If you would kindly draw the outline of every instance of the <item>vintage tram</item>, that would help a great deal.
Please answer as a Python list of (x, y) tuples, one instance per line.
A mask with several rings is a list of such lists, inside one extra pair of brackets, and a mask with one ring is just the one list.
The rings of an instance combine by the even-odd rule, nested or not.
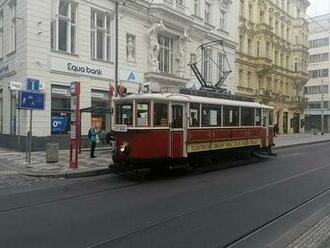
[(115, 118), (115, 139), (116, 147), (113, 157), (114, 164), (112, 168), (121, 167), (155, 167), (166, 164), (188, 162), (197, 157), (201, 158), (210, 154), (229, 150), (233, 152), (244, 149), (252, 151), (270, 150), (273, 145), (273, 108), (248, 100), (231, 97), (212, 97), (178, 93), (147, 93), (143, 94), (132, 94), (115, 100), (114, 114)]

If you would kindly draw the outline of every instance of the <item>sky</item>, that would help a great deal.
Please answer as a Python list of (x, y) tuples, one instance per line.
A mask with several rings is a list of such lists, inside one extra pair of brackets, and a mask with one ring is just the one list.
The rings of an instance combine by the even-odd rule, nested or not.
[(330, 0), (309, 0), (311, 4), (307, 12), (309, 16), (314, 17), (316, 16), (330, 13)]

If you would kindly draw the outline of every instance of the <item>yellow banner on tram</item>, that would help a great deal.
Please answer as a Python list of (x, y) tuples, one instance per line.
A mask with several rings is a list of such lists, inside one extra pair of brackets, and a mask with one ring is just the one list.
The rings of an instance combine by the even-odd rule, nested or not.
[(258, 146), (262, 143), (260, 139), (250, 139), (248, 140), (236, 140), (232, 141), (214, 142), (208, 142), (200, 143), (188, 144), (187, 151), (189, 153), (207, 151), (212, 150), (227, 149), (243, 147), (248, 146)]

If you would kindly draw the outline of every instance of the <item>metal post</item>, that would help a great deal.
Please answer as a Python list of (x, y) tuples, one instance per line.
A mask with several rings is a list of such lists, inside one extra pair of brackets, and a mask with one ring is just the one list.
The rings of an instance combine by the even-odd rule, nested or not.
[(324, 82), (325, 81), (321, 80), (321, 135), (324, 135)]
[(118, 1), (116, 1), (115, 6), (115, 20), (116, 24), (115, 31), (115, 66), (115, 87), (114, 92), (115, 90), (115, 96), (118, 96), (117, 87), (118, 89), (118, 49), (119, 49), (118, 45), (118, 41), (119, 37), (118, 38), (119, 21), (118, 14), (119, 16), (119, 5)]
[(29, 165), (31, 162), (31, 158), (32, 142), (32, 115), (33, 111), (34, 110), (30, 109), (30, 123), (29, 138), (29, 150), (28, 161)]

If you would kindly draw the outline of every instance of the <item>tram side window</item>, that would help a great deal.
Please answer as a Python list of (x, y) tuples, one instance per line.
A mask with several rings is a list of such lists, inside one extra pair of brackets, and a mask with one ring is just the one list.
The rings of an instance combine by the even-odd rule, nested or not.
[(224, 106), (224, 126), (239, 126), (239, 107), (231, 106)]
[(269, 112), (269, 125), (272, 125), (270, 126), (274, 125), (274, 112), (275, 111), (271, 110)]
[(254, 126), (254, 113), (255, 109), (253, 108), (242, 107), (241, 110), (241, 126)]
[(262, 109), (258, 108), (257, 107), (256, 112), (255, 125), (257, 126), (261, 126), (261, 110)]
[(132, 104), (119, 104), (117, 105), (116, 106), (116, 124), (125, 124), (129, 126), (133, 125), (132, 124), (133, 108)]
[(137, 103), (136, 106), (136, 126), (140, 127), (149, 126), (149, 114), (150, 110), (149, 107), (149, 103)]
[(168, 127), (168, 104), (162, 103), (155, 103), (154, 106), (154, 126), (157, 127)]
[(203, 127), (214, 126), (221, 126), (221, 106), (211, 105), (204, 105), (203, 103), (202, 108), (202, 125)]
[(195, 103), (191, 103), (190, 106), (190, 111), (189, 116), (190, 114), (189, 125), (191, 127), (199, 127), (200, 123), (200, 105)]

